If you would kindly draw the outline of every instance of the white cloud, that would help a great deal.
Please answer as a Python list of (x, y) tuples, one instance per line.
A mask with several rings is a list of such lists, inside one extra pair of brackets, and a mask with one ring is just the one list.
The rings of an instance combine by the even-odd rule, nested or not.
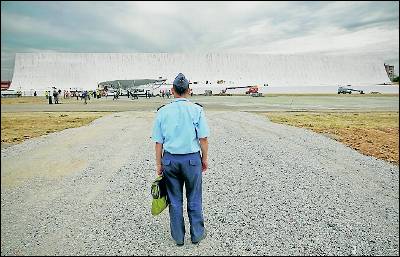
[(56, 27), (49, 22), (26, 16), (20, 14), (10, 13), (2, 13), (2, 32), (6, 33), (10, 32), (23, 35), (34, 35), (42, 37), (44, 36), (52, 38), (66, 39), (70, 39), (77, 36), (75, 34), (71, 34), (70, 31), (66, 31), (59, 27)]
[(264, 44), (255, 45), (248, 42), (248, 46), (237, 46), (234, 50), (238, 52), (277, 53), (297, 53), (318, 52), (322, 52), (345, 51), (343, 50), (351, 51), (353, 50), (359, 52), (359, 49), (368, 49), (368, 46), (374, 46), (375, 51), (379, 45), (382, 51), (396, 51), (398, 47), (399, 34), (395, 30), (391, 30), (379, 28), (370, 28), (353, 32), (349, 32), (340, 28), (333, 27), (316, 31), (309, 35), (301, 36), (272, 42)]

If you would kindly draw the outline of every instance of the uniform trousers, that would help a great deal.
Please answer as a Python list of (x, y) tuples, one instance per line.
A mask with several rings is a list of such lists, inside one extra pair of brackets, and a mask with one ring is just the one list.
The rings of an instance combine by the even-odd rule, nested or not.
[(165, 179), (169, 204), (170, 223), (171, 235), (177, 243), (183, 243), (184, 241), (185, 230), (183, 212), (183, 186), (185, 185), (186, 196), (187, 200), (187, 210), (189, 219), (191, 240), (196, 241), (202, 237), (204, 232), (204, 220), (202, 210), (202, 166), (200, 152), (185, 154), (172, 154), (165, 151), (162, 158), (163, 170), (163, 175)]

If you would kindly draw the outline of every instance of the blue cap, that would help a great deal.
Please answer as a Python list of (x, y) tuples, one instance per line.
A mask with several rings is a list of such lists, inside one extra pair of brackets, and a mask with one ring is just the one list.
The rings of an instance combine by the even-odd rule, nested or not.
[(179, 73), (173, 82), (173, 85), (183, 90), (185, 90), (189, 88), (189, 82), (182, 73)]

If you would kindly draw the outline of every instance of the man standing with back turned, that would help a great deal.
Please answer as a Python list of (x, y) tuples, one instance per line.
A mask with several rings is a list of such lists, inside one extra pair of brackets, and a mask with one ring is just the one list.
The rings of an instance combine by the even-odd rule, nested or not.
[(170, 224), (171, 234), (177, 245), (181, 247), (184, 243), (185, 231), (183, 212), (183, 185), (185, 184), (186, 195), (187, 199), (187, 208), (190, 226), (191, 241), (195, 244), (199, 243), (206, 235), (202, 210), (202, 172), (204, 173), (208, 167), (208, 143), (209, 129), (207, 124), (202, 106), (191, 102), (187, 100), (189, 93), (189, 82), (183, 74), (179, 73), (173, 83), (172, 93), (176, 100), (159, 108), (157, 114), (154, 124), (152, 137), (155, 142), (157, 173), (159, 175), (163, 174), (166, 184), (169, 203)]

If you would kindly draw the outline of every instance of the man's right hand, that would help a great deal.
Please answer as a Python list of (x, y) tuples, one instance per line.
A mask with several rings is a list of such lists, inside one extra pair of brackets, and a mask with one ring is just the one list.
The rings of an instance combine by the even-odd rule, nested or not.
[(201, 154), (202, 168), (202, 172), (205, 173), (205, 172), (208, 168), (208, 159), (207, 161), (208, 153), (208, 139), (206, 138), (200, 138), (199, 141), (201, 149)]
[(202, 159), (202, 172), (205, 173), (205, 172), (208, 168), (208, 160), (203, 158)]

